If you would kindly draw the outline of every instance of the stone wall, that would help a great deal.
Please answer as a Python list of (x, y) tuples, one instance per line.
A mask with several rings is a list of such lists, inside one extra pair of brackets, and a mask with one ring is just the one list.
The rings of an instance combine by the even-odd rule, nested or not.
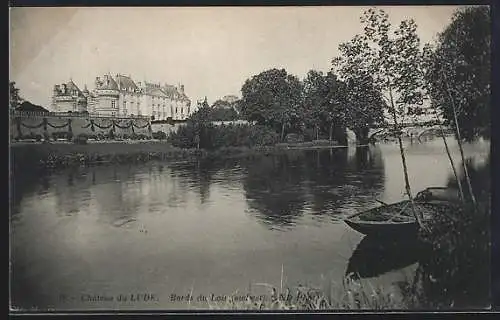
[(153, 133), (154, 132), (161, 131), (167, 134), (167, 136), (173, 132), (175, 132), (179, 129), (178, 128), (185, 125), (185, 123), (177, 123), (173, 124), (161, 123), (154, 123), (151, 125)]
[(46, 131), (52, 138), (52, 134), (57, 132), (64, 133), (71, 132), (75, 136), (80, 134), (95, 135), (107, 135), (114, 127), (114, 134), (118, 137), (126, 135), (139, 134), (145, 135), (151, 137), (151, 125), (149, 119), (145, 118), (122, 118), (75, 116), (64, 116), (21, 114), (18, 113), (10, 118), (10, 134), (13, 139), (29, 136), (43, 135)]

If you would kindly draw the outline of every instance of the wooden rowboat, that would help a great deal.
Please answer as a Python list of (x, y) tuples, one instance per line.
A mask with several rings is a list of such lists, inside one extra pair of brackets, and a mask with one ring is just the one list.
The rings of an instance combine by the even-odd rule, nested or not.
[[(355, 230), (363, 234), (377, 236), (399, 236), (404, 235), (411, 236), (417, 233), (419, 226), (414, 216), (410, 201), (406, 200), (399, 202), (385, 205), (357, 213), (346, 218), (345, 223)], [(415, 201), (415, 209), (422, 213), (424, 221), (429, 220), (435, 215), (449, 209), (449, 205), (444, 202), (427, 202)]]

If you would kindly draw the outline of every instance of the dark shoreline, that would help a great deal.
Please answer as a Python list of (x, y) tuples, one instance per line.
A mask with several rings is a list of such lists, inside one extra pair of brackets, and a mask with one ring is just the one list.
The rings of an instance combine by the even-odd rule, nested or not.
[(61, 169), (69, 167), (109, 164), (142, 163), (150, 161), (216, 159), (223, 159), (244, 157), (256, 155), (267, 155), (296, 150), (312, 150), (342, 148), (347, 148), (347, 146), (341, 146), (331, 143), (317, 143), (313, 142), (295, 143), (283, 143), (270, 146), (261, 146), (249, 147), (245, 146), (227, 147), (211, 150), (190, 148), (190, 149), (177, 148), (164, 141), (145, 141), (135, 142), (113, 141), (111, 142), (92, 142), (83, 145), (66, 142), (46, 143), (13, 143), (10, 147), (10, 163), (12, 172), (39, 169)]

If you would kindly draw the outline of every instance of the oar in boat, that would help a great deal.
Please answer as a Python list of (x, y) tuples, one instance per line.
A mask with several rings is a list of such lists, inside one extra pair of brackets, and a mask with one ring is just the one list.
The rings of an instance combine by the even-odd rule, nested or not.
[[(391, 221), (395, 218), (410, 218), (407, 216), (402, 215), (402, 214), (406, 208), (407, 208), (410, 202), (409, 200), (400, 210), (397, 214), (394, 215), (387, 221)], [(386, 203), (378, 199), (375, 199), (376, 201), (380, 203), (384, 206), (388, 207), (389, 205)]]

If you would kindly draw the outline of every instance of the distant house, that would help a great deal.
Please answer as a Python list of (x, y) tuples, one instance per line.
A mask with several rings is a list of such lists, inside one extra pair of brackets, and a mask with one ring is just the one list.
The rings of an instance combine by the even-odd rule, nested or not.
[(37, 112), (41, 112), (48, 113), (49, 111), (41, 106), (33, 104), (27, 101), (24, 101), (14, 110), (18, 111), (22, 111)]
[(233, 95), (227, 95), (225, 96), (221, 99), (221, 100), (226, 102), (230, 104), (234, 104), (235, 102), (239, 100), (239, 98), (237, 96)]

